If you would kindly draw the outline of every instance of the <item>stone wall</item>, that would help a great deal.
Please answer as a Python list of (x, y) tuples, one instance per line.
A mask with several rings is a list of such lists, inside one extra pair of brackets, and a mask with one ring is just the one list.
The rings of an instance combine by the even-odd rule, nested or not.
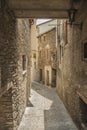
[(31, 26), (31, 82), (34, 81), (38, 82), (39, 80), (38, 66), (38, 45), (37, 32), (36, 23), (36, 19), (33, 19), (33, 24)]
[[(14, 122), (14, 126), (17, 127), (17, 122), (19, 126), (20, 120), (24, 112), (25, 108), (27, 104), (27, 98), (29, 98), (29, 88), (30, 72), (30, 53), (29, 55), (30, 51), (29, 36), (30, 35), (29, 32), (29, 23), (28, 19), (18, 19), (17, 22), (17, 27), (16, 25), (17, 31), (17, 39), (18, 49), (17, 47), (18, 51), (19, 59), (17, 62), (18, 62), (18, 86), (15, 87), (18, 87), (18, 90), (14, 91), (15, 88), (13, 88), (14, 93), (13, 96), (13, 108), (14, 114), (13, 112)], [(23, 70), (23, 63), (22, 65), (23, 60), (23, 56), (25, 56), (26, 57), (25, 70)], [(16, 95), (17, 93), (18, 91), (18, 96)], [(18, 103), (18, 108), (17, 105), (17, 101)], [(16, 121), (15, 119), (16, 117)]]
[[(66, 45), (65, 42), (65, 40), (64, 43), (62, 46), (63, 48), (62, 52), (63, 51), (61, 55), (61, 62), (59, 59), (59, 64), (57, 70), (57, 89), (58, 93), (62, 99), (64, 103), (71, 115), (73, 119), (76, 123), (81, 130), (82, 121), (81, 112), (82, 111), (80, 105), (80, 98), (78, 94), (78, 90), (79, 91), (83, 94), (83, 97), (85, 92), (86, 94), (87, 88), (87, 62), (83, 57), (84, 50), (83, 47), (83, 43), (87, 41), (87, 22), (86, 14), (84, 12), (85, 17), (84, 21), (82, 18), (83, 25), (83, 29), (79, 28), (81, 26), (77, 26), (73, 25), (71, 27), (68, 23), (67, 28), (68, 28), (67, 37), (68, 40)], [(64, 32), (64, 27), (62, 31)], [(80, 90), (81, 88), (82, 90), (81, 92)], [(63, 22), (64, 24), (64, 21)]]
[[(43, 76), (42, 82), (45, 83), (46, 83), (46, 76), (45, 71), (46, 73), (45, 69), (46, 67), (49, 68), (50, 71), (50, 67), (52, 70), (52, 68), (56, 69), (56, 59), (55, 61), (56, 57), (56, 28), (54, 28), (52, 29), (47, 32), (42, 34), (43, 35), (38, 36), (38, 53), (39, 51), (38, 60), (38, 67), (39, 71), (41, 69), (43, 70), (43, 74), (42, 78)], [(53, 78), (52, 77), (51, 74), (49, 79)], [(50, 86), (51, 84), (52, 80), (51, 82), (50, 80)]]
[[(1, 81), (0, 92), (4, 90), (3, 95), (1, 92), (0, 103), (0, 130), (17, 130), (18, 126), (20, 122), (26, 106), (29, 94), (29, 87), (30, 81), (29, 83), (30, 71), (30, 51), (29, 32), (29, 24), (28, 19), (16, 19), (13, 12), (7, 8), (4, 8), (0, 13), (0, 55), (0, 62), (1, 78), (0, 76)], [(26, 57), (26, 68), (24, 72), (23, 70), (23, 64), (22, 66), (23, 61), (22, 56), (25, 55)], [(8, 91), (8, 85), (10, 89)]]

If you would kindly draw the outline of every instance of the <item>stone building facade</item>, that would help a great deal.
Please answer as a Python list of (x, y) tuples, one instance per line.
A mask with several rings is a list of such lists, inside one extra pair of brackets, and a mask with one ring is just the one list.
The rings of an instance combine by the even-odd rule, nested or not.
[(57, 59), (56, 54), (56, 28), (52, 28), (52, 29), (38, 36), (38, 45), (39, 43), (38, 49), (39, 57), (38, 55), (38, 60), (39, 74), (39, 78), (42, 83), (44, 83), (49, 86), (56, 86), (56, 57)]
[(27, 19), (16, 19), (13, 12), (6, 7), (5, 8), (1, 10), (0, 15), (0, 56), (0, 130), (17, 130), (18, 126), (19, 125), (26, 106), (28, 102), (29, 93), (29, 89), (30, 81), (29, 82), (30, 76), (30, 33), (29, 20)]
[[(73, 119), (76, 123), (78, 125), (79, 129), (86, 130), (87, 128), (87, 19), (85, 14), (83, 14), (82, 17), (80, 17), (78, 25), (70, 25), (68, 21), (66, 20), (61, 20), (60, 23), (60, 37), (58, 47), (58, 52), (59, 58), (57, 62), (57, 91), (71, 115)], [(81, 23), (82, 21), (82, 25)], [(84, 18), (86, 19), (83, 19)]]
[(33, 19), (33, 21), (31, 27), (31, 82), (34, 81), (39, 81), (38, 68), (38, 43), (37, 34), (36, 21), (38, 19)]

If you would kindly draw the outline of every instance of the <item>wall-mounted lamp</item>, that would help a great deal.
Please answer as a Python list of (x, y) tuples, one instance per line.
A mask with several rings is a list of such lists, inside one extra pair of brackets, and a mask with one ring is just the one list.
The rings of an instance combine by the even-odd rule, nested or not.
[(83, 25), (82, 21), (81, 23), (75, 23), (75, 18), (77, 11), (77, 9), (76, 9), (72, 7), (73, 8), (68, 9), (69, 24), (71, 25), (75, 25), (78, 26), (81, 31), (83, 26)]
[(74, 8), (74, 3), (75, 1), (74, 0), (70, 0), (71, 4), (71, 5), (70, 9), (67, 10), (69, 19), (69, 23), (70, 25), (74, 25), (78, 26), (81, 31), (83, 26), (83, 25), (82, 21), (81, 23), (75, 23), (75, 19), (77, 11), (78, 10)]
[(73, 8), (72, 8), (68, 10), (69, 21), (71, 25), (75, 22), (75, 17), (77, 10)]

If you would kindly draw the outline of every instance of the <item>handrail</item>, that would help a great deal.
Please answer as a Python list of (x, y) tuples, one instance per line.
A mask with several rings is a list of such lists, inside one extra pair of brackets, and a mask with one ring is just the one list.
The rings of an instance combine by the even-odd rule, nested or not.
[(12, 83), (8, 83), (7, 86), (0, 88), (0, 97), (2, 97), (11, 87), (12, 89)]
[(84, 93), (81, 92), (77, 90), (77, 94), (87, 105), (87, 98), (84, 94)]

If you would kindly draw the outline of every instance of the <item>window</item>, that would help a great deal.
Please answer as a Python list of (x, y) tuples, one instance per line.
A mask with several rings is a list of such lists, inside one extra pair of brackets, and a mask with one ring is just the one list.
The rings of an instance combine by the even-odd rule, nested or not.
[(26, 55), (23, 55), (22, 58), (22, 67), (23, 71), (26, 70)]
[(44, 41), (46, 40), (46, 36), (43, 37)]
[(39, 41), (41, 44), (41, 38), (40, 36)]
[(46, 56), (47, 60), (49, 56), (49, 51), (50, 50), (46, 49)]
[(87, 43), (84, 43), (84, 58), (87, 58)]
[(34, 52), (33, 57), (34, 58), (36, 59), (36, 54)]
[(42, 56), (42, 52), (40, 50), (39, 55), (40, 59)]

